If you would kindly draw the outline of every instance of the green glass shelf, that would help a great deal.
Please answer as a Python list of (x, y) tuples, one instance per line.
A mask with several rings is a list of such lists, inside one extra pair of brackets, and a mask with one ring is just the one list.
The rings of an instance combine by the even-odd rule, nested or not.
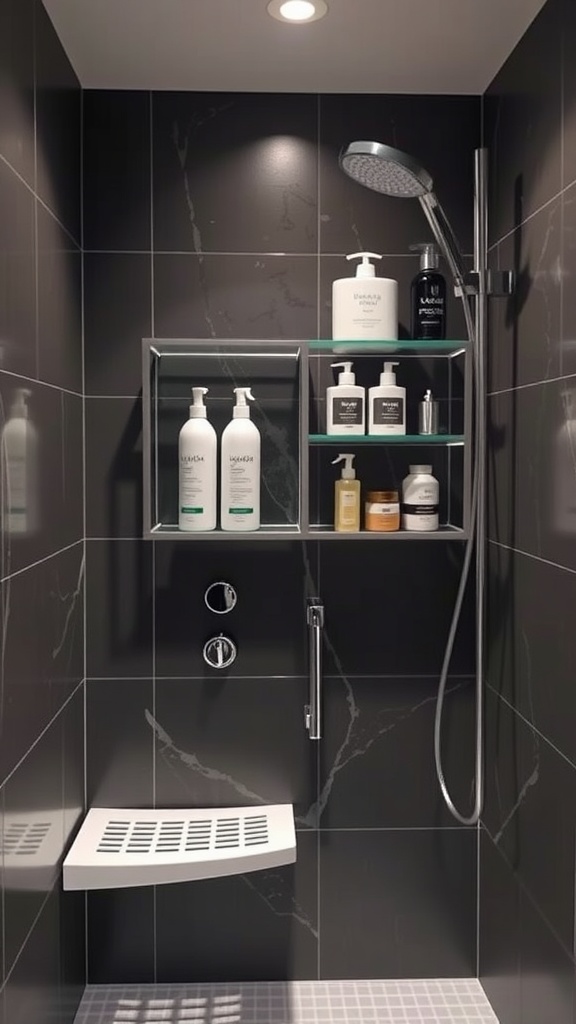
[(399, 435), (338, 435), (310, 434), (308, 439), (310, 445), (328, 445), (333, 444), (341, 446), (345, 444), (352, 446), (363, 445), (385, 445), (389, 444), (398, 445), (433, 445), (460, 446), (464, 445), (465, 440), (463, 435), (448, 434), (426, 435), (413, 434)]
[(404, 339), (398, 340), (386, 339), (370, 341), (320, 339), (309, 341), (309, 351), (320, 351), (333, 352), (340, 355), (357, 353), (362, 354), (414, 354), (427, 353), (431, 355), (444, 354), (455, 354), (469, 348), (471, 344), (466, 340), (416, 340)]

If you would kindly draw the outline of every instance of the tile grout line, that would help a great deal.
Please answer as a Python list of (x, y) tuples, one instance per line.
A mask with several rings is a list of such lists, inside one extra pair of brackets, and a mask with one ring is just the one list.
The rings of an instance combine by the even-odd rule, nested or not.
[[(19, 171), (12, 165), (10, 161), (0, 154), (0, 162), (6, 166), (60, 227), (78, 249), (81, 249), (79, 242), (42, 197), (38, 194), (36, 181), (34, 186), (30, 185)], [(36, 141), (35, 143), (34, 165), (35, 163), (34, 175), (36, 180), (37, 174), (37, 162)], [(34, 122), (36, 118), (36, 97), (34, 100)]]
[(3, 583), (23, 574), (66, 552), (71, 550), (78, 545), (83, 543), (83, 538), (79, 538), (79, 539), (66, 546), (51, 553), (43, 558), (29, 564), (5, 576), (0, 578), (0, 583)]
[(487, 398), (495, 397), (506, 394), (513, 393), (530, 388), (537, 387), (549, 384), (562, 382), (576, 377), (574, 373), (567, 374), (549, 378), (545, 378), (540, 380), (517, 385), (511, 387), (493, 391), (487, 393)]
[[(87, 716), (88, 712), (87, 661), (87, 600), (88, 596), (87, 575), (87, 526), (86, 473), (87, 454), (86, 449), (86, 342), (85, 319), (85, 210), (84, 206), (85, 192), (85, 170), (84, 153), (85, 117), (84, 90), (81, 90), (80, 181), (81, 217), (80, 221), (81, 239), (81, 331), (82, 357), (82, 410), (83, 432), (83, 516), (84, 536), (83, 540), (84, 558), (84, 596), (83, 619), (83, 666), (84, 672), (83, 697), (83, 785), (84, 815), (88, 809), (88, 751)], [(84, 892), (84, 984), (87, 984), (89, 976), (89, 910), (88, 891)]]
[(37, 377), (35, 378), (4, 369), (0, 368), (0, 375), (15, 377), (21, 380), (26, 381), (32, 384), (50, 388), (57, 391), (79, 398), (84, 398), (83, 394), (60, 386), (56, 384), (41, 379)]
[(564, 761), (576, 772), (576, 763), (556, 746), (534, 723), (529, 721), (521, 711), (512, 704), (509, 700), (488, 684), (490, 691), (510, 709), (528, 728), (534, 732)]
[(518, 554), (571, 574), (576, 574), (576, 569), (555, 562), (538, 555), (507, 545), (502, 542), (488, 538), (488, 542), (495, 546), (511, 552), (511, 553)]

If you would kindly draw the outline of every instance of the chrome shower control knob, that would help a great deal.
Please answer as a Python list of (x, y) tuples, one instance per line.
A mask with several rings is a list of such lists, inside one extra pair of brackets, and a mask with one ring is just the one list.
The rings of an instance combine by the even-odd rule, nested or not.
[(211, 668), (218, 669), (226, 669), (235, 661), (238, 653), (236, 645), (230, 638), (220, 634), (219, 636), (209, 639), (204, 646), (203, 651), (203, 656), (205, 661)]

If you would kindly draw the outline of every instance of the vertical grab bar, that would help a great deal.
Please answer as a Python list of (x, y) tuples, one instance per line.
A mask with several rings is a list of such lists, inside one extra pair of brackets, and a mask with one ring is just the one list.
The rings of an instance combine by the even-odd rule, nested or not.
[(322, 706), (321, 702), (322, 680), (322, 639), (324, 623), (324, 607), (320, 597), (307, 598), (307, 621), (309, 637), (309, 669), (310, 679), (309, 704), (305, 706), (305, 722), (309, 735), (310, 740), (320, 740), (322, 728)]

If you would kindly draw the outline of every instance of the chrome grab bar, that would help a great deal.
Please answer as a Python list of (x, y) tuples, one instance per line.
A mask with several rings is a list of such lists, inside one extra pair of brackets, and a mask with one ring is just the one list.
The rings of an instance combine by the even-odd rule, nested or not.
[(321, 696), (322, 686), (322, 639), (324, 623), (324, 607), (320, 597), (307, 598), (307, 621), (309, 636), (309, 663), (310, 683), (309, 704), (305, 706), (305, 722), (309, 735), (310, 740), (321, 740), (322, 714)]

